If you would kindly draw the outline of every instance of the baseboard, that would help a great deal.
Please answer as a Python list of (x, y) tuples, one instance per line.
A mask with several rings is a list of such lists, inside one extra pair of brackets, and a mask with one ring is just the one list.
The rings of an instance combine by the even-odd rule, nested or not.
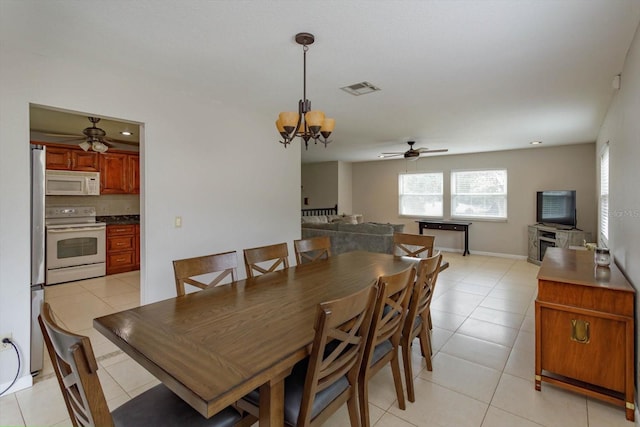
[[(32, 375), (28, 374), (17, 379), (13, 386), (6, 391), (3, 395), (4, 396), (11, 394), (24, 389), (29, 388), (33, 385), (33, 380)], [(1, 384), (0, 385), (0, 391), (8, 387), (11, 381)]]
[[(512, 259), (521, 260), (527, 260), (527, 256), (521, 255), (508, 254), (488, 252), (482, 251), (471, 251), (471, 256), (476, 255), (490, 256), (495, 257)], [(444, 252), (458, 253), (463, 254), (463, 249), (453, 248), (435, 247), (434, 249)]]

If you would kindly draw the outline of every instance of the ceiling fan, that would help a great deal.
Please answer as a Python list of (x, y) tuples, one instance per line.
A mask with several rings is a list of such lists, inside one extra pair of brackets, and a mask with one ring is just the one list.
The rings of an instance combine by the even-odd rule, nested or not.
[(81, 133), (85, 136), (79, 135), (58, 134), (52, 133), (45, 133), (49, 136), (60, 137), (73, 137), (75, 138), (60, 142), (67, 142), (80, 140), (79, 146), (85, 151), (92, 150), (99, 153), (104, 153), (117, 142), (118, 143), (130, 145), (139, 145), (136, 142), (112, 139), (106, 136), (106, 132), (102, 129), (97, 127), (96, 125), (101, 119), (97, 117), (93, 117), (89, 116), (88, 119), (92, 124), (92, 126), (85, 128)]
[(416, 148), (412, 148), (416, 141), (408, 141), (407, 143), (410, 147), (408, 151), (402, 152), (390, 152), (382, 153), (380, 157), (383, 158), (387, 158), (403, 156), (406, 159), (413, 160), (417, 160), (421, 154), (427, 154), (441, 152), (447, 152), (449, 149), (440, 149)]

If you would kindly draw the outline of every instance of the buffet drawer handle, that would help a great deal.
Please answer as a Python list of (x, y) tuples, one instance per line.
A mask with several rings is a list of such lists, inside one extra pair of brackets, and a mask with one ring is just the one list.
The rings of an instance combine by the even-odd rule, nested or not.
[(590, 340), (590, 328), (589, 330), (590, 323), (583, 320), (571, 319), (571, 340), (575, 341), (582, 344), (587, 344)]

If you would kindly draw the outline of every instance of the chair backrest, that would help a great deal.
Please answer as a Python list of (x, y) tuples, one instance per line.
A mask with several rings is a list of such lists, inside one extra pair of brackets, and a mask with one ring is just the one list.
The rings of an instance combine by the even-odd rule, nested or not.
[[(368, 287), (346, 297), (319, 304), (317, 311), (314, 329), (315, 335), (311, 350), (297, 426), (308, 425), (311, 420), (313, 403), (317, 393), (327, 388), (346, 375), (352, 389), (350, 393), (354, 394), (360, 367), (363, 358), (377, 292), (375, 279)], [(316, 419), (323, 416), (319, 414)]]
[(298, 240), (294, 240), (294, 245), (297, 265), (300, 265), (307, 262), (312, 262), (321, 259), (328, 259), (331, 255), (330, 247), (331, 245), (331, 241), (329, 236), (319, 236), (311, 238)]
[(106, 402), (97, 372), (98, 367), (89, 338), (85, 336), (74, 334), (61, 328), (54, 319), (50, 305), (45, 302), (38, 318), (45, 342), (71, 419), (74, 426), (113, 426), (113, 420)]
[[(173, 261), (174, 272), (176, 287), (176, 292), (179, 297), (185, 295), (185, 284), (193, 285), (201, 289), (219, 285), (223, 279), (230, 276), (232, 281), (237, 280), (237, 255), (235, 251), (228, 252)], [(194, 278), (205, 275), (209, 275), (212, 273), (217, 273), (209, 283), (205, 283)]]
[[(247, 249), (244, 249), (244, 259), (247, 277), (255, 277), (256, 272), (262, 274), (274, 271), (281, 265), (285, 268), (289, 268), (288, 255), (288, 247), (286, 242), (277, 244)], [(266, 269), (257, 264), (268, 261), (275, 261)]]
[(378, 293), (373, 313), (371, 329), (369, 333), (370, 336), (367, 345), (365, 356), (366, 364), (370, 362), (375, 346), (386, 340), (390, 340), (395, 348), (398, 345), (400, 340), (413, 285), (416, 273), (416, 268), (412, 266), (398, 273), (391, 275), (379, 277), (377, 283), (378, 289)]
[(427, 235), (420, 235), (404, 233), (394, 233), (394, 248), (396, 255), (400, 255), (412, 257), (428, 257), (433, 255), (435, 236)]
[[(429, 308), (435, 289), (436, 282), (439, 272), (442, 259), (442, 255), (439, 251), (434, 256), (427, 258), (421, 260), (418, 267), (418, 274), (414, 286), (408, 309), (404, 333), (408, 336), (414, 324), (414, 320), (416, 316), (423, 315)], [(428, 320), (423, 318), (423, 321)]]

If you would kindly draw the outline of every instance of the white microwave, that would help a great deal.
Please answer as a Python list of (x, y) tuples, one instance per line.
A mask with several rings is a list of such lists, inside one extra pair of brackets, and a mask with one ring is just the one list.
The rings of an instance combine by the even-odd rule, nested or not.
[(45, 177), (45, 191), (46, 195), (75, 195), (79, 196), (100, 195), (100, 172), (94, 172), (65, 171), (59, 170), (46, 170)]

